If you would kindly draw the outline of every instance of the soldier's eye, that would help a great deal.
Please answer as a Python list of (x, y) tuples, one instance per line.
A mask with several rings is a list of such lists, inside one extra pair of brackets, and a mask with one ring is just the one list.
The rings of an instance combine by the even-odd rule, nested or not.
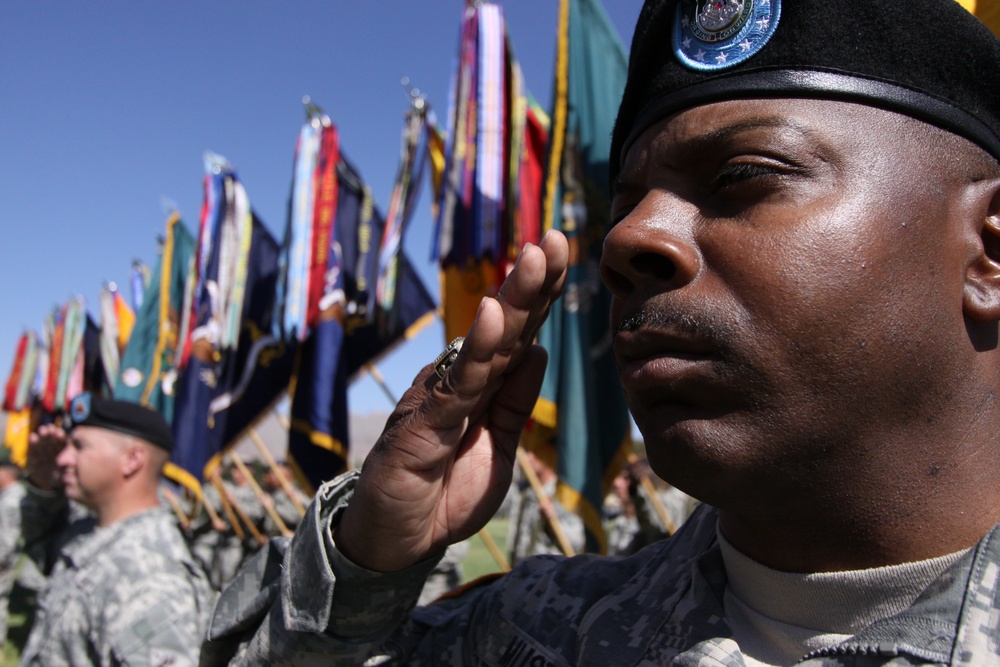
[(748, 163), (726, 164), (716, 175), (711, 184), (710, 188), (712, 192), (718, 192), (726, 188), (759, 178), (777, 175), (776, 171), (762, 165)]

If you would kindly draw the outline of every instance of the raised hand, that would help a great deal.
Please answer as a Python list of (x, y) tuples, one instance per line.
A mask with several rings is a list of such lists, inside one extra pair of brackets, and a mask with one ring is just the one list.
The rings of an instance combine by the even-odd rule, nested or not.
[(364, 466), (354, 496), (334, 534), (339, 550), (355, 563), (371, 570), (389, 572), (410, 566), (479, 531), (493, 515), (508, 491), (518, 439), (537, 399), (545, 369), (546, 352), (532, 343), (551, 305), (561, 292), (568, 262), (568, 245), (561, 233), (549, 232), (538, 246), (527, 245), (495, 299), (484, 298), (459, 355), (443, 379), (438, 378), (432, 366), (425, 367), (401, 399)]
[(48, 491), (60, 486), (56, 458), (66, 445), (67, 435), (62, 428), (54, 424), (43, 424), (30, 434), (26, 470), (28, 478), (37, 488)]

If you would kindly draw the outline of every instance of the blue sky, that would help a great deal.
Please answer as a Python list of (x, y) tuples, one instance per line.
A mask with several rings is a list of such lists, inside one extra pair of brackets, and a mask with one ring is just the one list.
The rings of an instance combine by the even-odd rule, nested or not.
[[(74, 295), (83, 295), (95, 320), (100, 286), (115, 280), (125, 291), (132, 259), (155, 262), (156, 242), (166, 220), (165, 200), (176, 205), (189, 229), (195, 233), (201, 200), (202, 154), (207, 149), (224, 155), (235, 165), (255, 210), (279, 239), (282, 233), (296, 136), (304, 117), (301, 98), (308, 93), (340, 129), (343, 152), (359, 167), (384, 211), (398, 160), (400, 129), (408, 101), (399, 80), (406, 75), (426, 96), (445, 124), (448, 92), (464, 0), (272, 1), (46, 2), (4, 2), (0, 7), (0, 313), (0, 372), (5, 382), (21, 331), (40, 328), (47, 311)], [(504, 3), (508, 32), (532, 93), (547, 108), (550, 99), (557, 1)], [(443, 347), (443, 328), (434, 324), (379, 365), (397, 397), (409, 385), (413, 375)], [(430, 260), (431, 215), (428, 197), (423, 196), (405, 244), (432, 293), (437, 294), (436, 271)], [(351, 388), (351, 410), (362, 412), (390, 410), (388, 401), (370, 379), (361, 379)], [(611, 0), (604, 5), (627, 47), (642, 0)]]

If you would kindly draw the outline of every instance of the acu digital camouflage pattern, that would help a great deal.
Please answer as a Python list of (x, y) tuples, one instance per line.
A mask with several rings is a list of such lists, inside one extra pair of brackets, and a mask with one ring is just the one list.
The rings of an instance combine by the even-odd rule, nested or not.
[[(234, 508), (234, 513), (245, 536), (241, 539), (229, 525), (224, 532), (215, 531), (206, 513), (202, 512), (192, 525), (191, 551), (206, 572), (212, 587), (218, 590), (230, 582), (244, 561), (260, 547)], [(238, 486), (223, 481), (224, 487), (249, 520), (260, 530), (265, 526), (266, 513), (255, 493), (249, 485)], [(229, 522), (216, 486), (206, 483), (203, 493), (203, 502), (210, 505), (223, 520)]]
[[(515, 565), (531, 555), (563, 554), (550, 524), (541, 512), (539, 499), (531, 487), (525, 482), (518, 486), (512, 502), (509, 517), (507, 544), (511, 566)], [(586, 544), (586, 536), (583, 522), (580, 516), (565, 509), (554, 496), (555, 486), (554, 482), (545, 487), (544, 491), (550, 500), (565, 537), (576, 553), (582, 552)]]
[[(303, 517), (292, 499), (283, 488), (278, 488), (270, 493), (275, 511), (289, 530), (294, 531)], [(269, 513), (265, 512), (263, 519), (263, 527), (265, 535), (274, 536), (280, 535), (280, 529)], [(292, 491), (296, 494), (296, 498), (302, 506), (308, 505), (310, 499), (303, 493), (293, 488)]]
[(171, 513), (155, 507), (78, 538), (61, 551), (39, 605), (35, 623), (21, 659), (24, 666), (52, 667), (96, 665), (165, 666), (179, 667), (197, 664), (199, 646), (213, 601), (207, 581), (191, 557)]
[[(334, 516), (346, 504), (356, 472), (325, 485), (292, 541), (275, 541), (240, 573), (218, 602), (202, 657), (202, 665), (293, 665), (297, 666), (382, 664), (526, 667), (556, 665), (738, 667), (746, 663), (723, 618), (722, 597), (727, 580), (716, 536), (717, 512), (709, 506), (700, 506), (676, 536), (622, 560), (586, 555), (570, 559), (553, 556), (532, 557), (503, 578), (427, 607), (414, 608), (423, 580), (436, 564), (430, 560), (399, 573), (377, 574), (352, 565), (336, 551), (328, 529)], [(998, 624), (1000, 617), (1000, 536), (995, 529), (931, 585), (906, 612), (877, 623), (841, 645), (802, 659), (799, 665), (812, 667), (890, 665), (999, 665)]]
[(25, 494), (23, 483), (17, 482), (0, 492), (0, 645), (6, 640), (9, 621), (9, 599), (17, 574), (15, 568), (20, 551), (21, 525), (21, 501)]

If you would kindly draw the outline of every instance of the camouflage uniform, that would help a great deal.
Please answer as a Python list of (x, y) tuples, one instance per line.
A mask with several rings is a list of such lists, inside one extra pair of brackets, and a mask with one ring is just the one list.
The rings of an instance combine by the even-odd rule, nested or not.
[[(563, 553), (548, 520), (542, 515), (539, 500), (533, 489), (525, 482), (514, 496), (509, 515), (507, 546), (511, 565), (515, 565), (530, 556)], [(544, 491), (550, 499), (561, 527), (570, 545), (578, 553), (584, 550), (586, 539), (582, 520), (579, 516), (567, 510), (554, 498), (555, 485), (553, 481), (544, 487)]]
[[(428, 607), (413, 608), (424, 579), (436, 563), (433, 559), (397, 573), (379, 574), (355, 566), (337, 553), (329, 533), (332, 519), (347, 503), (352, 478), (339, 478), (323, 487), (292, 542), (277, 539), (245, 568), (219, 600), (202, 655), (202, 665), (280, 665), (362, 665), (369, 656), (383, 656), (367, 664), (544, 666), (553, 665), (678, 665), (690, 667), (743, 667), (744, 659), (725, 622), (722, 601), (727, 579), (716, 534), (717, 512), (702, 505), (673, 539), (662, 541), (629, 558), (615, 560), (586, 554), (572, 559), (550, 556), (529, 559), (501, 579)], [(938, 664), (965, 665), (1000, 665), (1000, 530), (994, 529), (932, 584), (904, 613), (878, 622), (842, 644), (803, 658), (799, 665), (811, 667)]]
[(0, 646), (6, 641), (9, 619), (8, 603), (16, 578), (16, 564), (20, 553), (21, 533), (21, 501), (26, 493), (22, 482), (17, 482), (0, 492)]
[(49, 667), (93, 665), (170, 665), (177, 666), (198, 664), (198, 648), (212, 604), (212, 591), (190, 555), (171, 512), (155, 507), (75, 538), (62, 549), (40, 601), (35, 623), (22, 656), (22, 666)]
[[(635, 516), (630, 516), (623, 510), (612, 516), (607, 526), (608, 540), (608, 554), (615, 556), (632, 555), (642, 548), (659, 540), (668, 537), (669, 533), (644, 486), (638, 485), (632, 493), (632, 500), (636, 509)], [(671, 487), (658, 493), (658, 497), (675, 529), (679, 529), (697, 506), (698, 501), (676, 488)]]
[[(302, 519), (302, 516), (291, 498), (281, 487), (270, 493), (274, 503), (273, 507), (287, 528), (293, 532)], [(264, 535), (276, 536), (281, 534), (280, 529), (269, 513), (265, 512), (263, 519)], [(300, 504), (304, 507), (309, 504), (309, 499), (302, 493), (293, 489)]]
[[(243, 511), (249, 520), (260, 532), (264, 533), (264, 523), (267, 513), (252, 487), (248, 483), (241, 486), (227, 483), (226, 487), (234, 501)], [(245, 539), (234, 548), (223, 555), (225, 583), (232, 579), (245, 561), (259, 550), (260, 546), (249, 530), (244, 526)]]
[[(206, 512), (192, 523), (191, 551), (205, 571), (213, 588), (219, 590), (232, 579), (247, 556), (255, 552), (259, 546), (234, 510), (235, 514), (244, 533), (243, 540), (229, 527), (223, 532), (214, 531)], [(225, 488), (256, 527), (260, 528), (263, 524), (265, 511), (251, 488), (247, 485), (236, 486), (224, 481)], [(217, 490), (213, 485), (205, 485), (203, 496), (203, 503), (212, 505), (218, 515), (228, 522), (228, 517), (225, 512)]]
[(462, 576), (462, 561), (468, 553), (469, 547), (468, 539), (458, 543), (450, 545), (431, 573), (427, 578), (418, 601), (419, 606), (429, 604), (455, 589), (461, 584)]

